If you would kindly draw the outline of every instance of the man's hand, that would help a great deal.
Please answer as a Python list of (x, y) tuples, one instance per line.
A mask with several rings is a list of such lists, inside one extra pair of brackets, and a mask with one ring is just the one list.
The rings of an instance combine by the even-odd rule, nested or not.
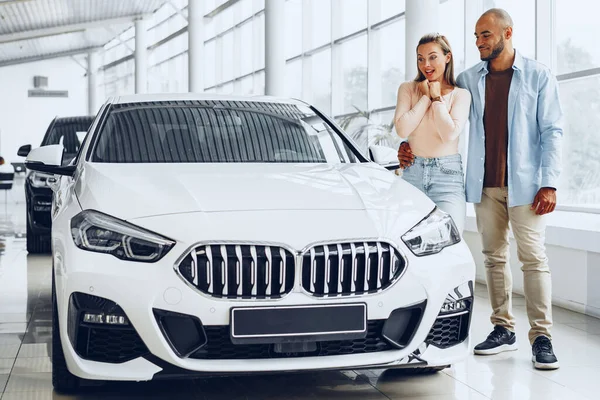
[(400, 165), (400, 169), (404, 169), (410, 166), (414, 163), (414, 159), (415, 157), (412, 151), (408, 142), (402, 142), (399, 148), (398, 153), (398, 158)]
[(433, 99), (437, 97), (441, 97), (441, 86), (439, 82), (435, 81), (433, 82), (429, 82), (428, 87), (429, 85), (429, 89), (430, 97)]
[(537, 215), (542, 215), (551, 213), (555, 210), (556, 204), (556, 190), (552, 188), (541, 188), (538, 192), (531, 207), (532, 211), (533, 209)]
[(418, 89), (421, 94), (426, 96), (431, 99), (429, 87), (429, 83), (427, 79), (425, 79), (418, 84)]

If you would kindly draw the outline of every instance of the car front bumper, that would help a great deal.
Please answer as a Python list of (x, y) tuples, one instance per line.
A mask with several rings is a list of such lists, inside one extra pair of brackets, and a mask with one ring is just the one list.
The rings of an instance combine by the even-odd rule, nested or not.
[[(275, 300), (245, 300), (213, 298), (190, 287), (173, 269), (177, 247), (160, 262), (152, 264), (125, 262), (110, 256), (80, 250), (67, 240), (61, 257), (54, 257), (61, 338), (69, 371), (85, 379), (141, 381), (167, 376), (181, 375), (228, 374), (339, 369), (439, 366), (452, 364), (465, 358), (469, 349), (469, 330), (475, 268), (469, 249), (464, 242), (445, 249), (439, 254), (420, 258), (407, 254), (408, 266), (405, 273), (390, 287), (380, 293), (348, 297), (322, 298), (311, 296), (297, 287), (285, 297)], [(401, 348), (389, 344), (381, 351), (321, 356), (247, 358), (229, 359), (225, 353), (209, 359), (196, 359), (177, 355), (157, 320), (156, 311), (177, 313), (197, 318), (203, 327), (228, 333), (231, 307), (301, 306), (366, 303), (368, 321), (385, 323), (395, 310), (423, 305), (423, 311), (411, 334), (411, 340)], [(136, 358), (108, 362), (88, 359), (75, 349), (69, 331), (69, 317), (74, 293), (98, 297), (116, 303), (124, 313), (146, 351), (140, 350)], [(457, 297), (457, 289), (461, 298), (469, 301), (469, 308), (454, 316), (440, 319), (440, 310), (449, 297)], [(134, 336), (117, 340), (113, 337), (104, 335), (98, 351), (106, 353), (124, 351), (118, 347), (131, 349), (131, 340), (138, 340)], [(453, 339), (443, 339), (444, 335), (459, 335)], [(440, 345), (440, 340), (446, 340), (449, 346)], [(454, 331), (444, 333), (444, 329)]]

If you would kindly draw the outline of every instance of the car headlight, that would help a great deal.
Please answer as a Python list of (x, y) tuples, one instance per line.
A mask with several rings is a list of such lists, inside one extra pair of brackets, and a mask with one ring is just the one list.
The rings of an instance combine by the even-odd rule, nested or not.
[(450, 216), (436, 207), (428, 216), (404, 235), (402, 239), (411, 251), (417, 256), (424, 256), (438, 253), (444, 248), (455, 244), (461, 242), (460, 234), (454, 222)]
[(29, 176), (30, 182), (32, 186), (37, 188), (46, 187), (48, 186), (48, 179), (53, 177), (55, 175), (37, 172), (33, 171)]
[(75, 216), (71, 221), (71, 233), (76, 246), (84, 250), (109, 254), (123, 260), (145, 262), (155, 262), (161, 259), (174, 246), (175, 242), (169, 239), (129, 223), (96, 211), (86, 210)]

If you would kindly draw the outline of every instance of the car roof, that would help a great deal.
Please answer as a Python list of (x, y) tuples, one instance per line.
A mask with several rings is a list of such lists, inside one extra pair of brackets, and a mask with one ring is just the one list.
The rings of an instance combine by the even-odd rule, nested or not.
[(300, 100), (291, 98), (268, 96), (251, 96), (229, 95), (206, 93), (201, 94), (193, 93), (163, 93), (161, 94), (143, 94), (129, 95), (109, 98), (106, 103), (117, 104), (144, 103), (156, 102), (199, 101), (223, 101), (258, 102), (278, 103), (298, 105), (308, 105)]

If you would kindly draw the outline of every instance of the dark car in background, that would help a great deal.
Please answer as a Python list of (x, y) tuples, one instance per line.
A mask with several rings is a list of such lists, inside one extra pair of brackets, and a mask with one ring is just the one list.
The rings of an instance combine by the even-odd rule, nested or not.
[[(25, 189), (27, 220), (27, 251), (32, 254), (49, 252), (51, 247), (50, 243), (51, 231), (51, 210), (53, 193), (49, 185), (54, 176), (34, 171), (30, 171), (25, 182)], [(73, 117), (55, 118), (50, 124), (42, 141), (41, 146), (60, 144), (64, 145), (63, 165), (68, 165), (76, 156), (94, 117), (90, 116), (79, 116)], [(32, 145), (24, 145), (18, 151), (18, 155), (26, 157), (32, 149)]]

